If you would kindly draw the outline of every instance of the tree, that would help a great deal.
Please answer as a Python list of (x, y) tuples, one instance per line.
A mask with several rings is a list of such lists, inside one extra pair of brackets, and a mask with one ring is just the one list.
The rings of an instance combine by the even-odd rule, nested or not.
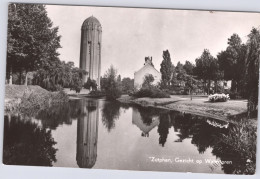
[(83, 75), (86, 75), (87, 73), (86, 71), (76, 67), (74, 69), (73, 67), (71, 74), (72, 72), (72, 79), (70, 84), (70, 88), (73, 90), (74, 90), (79, 93), (82, 88), (83, 84)]
[(127, 78), (123, 78), (122, 81), (122, 92), (126, 93), (130, 91), (134, 90), (134, 79), (130, 79), (128, 76)]
[(121, 96), (121, 93), (118, 82), (117, 81), (117, 70), (111, 65), (109, 69), (106, 72), (104, 76), (105, 80), (101, 83), (103, 83), (101, 88), (103, 88), (106, 94), (107, 99), (113, 100)]
[(46, 89), (51, 91), (55, 91), (59, 90), (64, 87), (68, 87), (79, 92), (82, 87), (83, 84), (82, 79), (83, 74), (87, 74), (88, 73), (84, 70), (74, 67), (74, 63), (72, 62), (67, 62), (67, 63), (57, 60), (50, 63), (46, 64), (36, 71), (33, 79), (33, 83), (34, 85), (38, 85)]
[(184, 65), (179, 62), (178, 61), (176, 68), (175, 67), (176, 74), (176, 78), (178, 82), (178, 83), (180, 87), (182, 83), (183, 84), (185, 81), (186, 74), (186, 70), (184, 69)]
[(184, 71), (185, 70), (188, 75), (193, 75), (193, 72), (195, 65), (188, 61), (187, 60), (183, 66)]
[(145, 75), (144, 80), (142, 84), (142, 88), (150, 88), (151, 87), (153, 82), (154, 82), (154, 78), (152, 74), (147, 74), (149, 75)]
[(121, 76), (120, 73), (117, 77), (116, 83), (117, 82), (118, 89), (122, 92), (122, 85)]
[(164, 51), (163, 52), (163, 62), (162, 60), (160, 71), (162, 75), (162, 86), (163, 88), (167, 88), (170, 87), (172, 75), (174, 70), (174, 67), (171, 61), (171, 59), (170, 54), (168, 50)]
[(210, 54), (209, 50), (205, 49), (200, 57), (195, 60), (196, 62), (196, 66), (195, 71), (198, 78), (203, 80), (204, 81), (204, 85), (208, 80), (208, 85), (207, 90), (208, 88), (208, 95), (210, 92), (211, 80), (216, 80), (219, 72), (218, 73), (219, 69), (217, 59), (216, 59)]
[(245, 72), (245, 62), (246, 46), (242, 43), (241, 39), (237, 34), (233, 34), (228, 40), (228, 46), (226, 50), (219, 53), (217, 56), (220, 69), (224, 71), (224, 79), (227, 80), (232, 80), (232, 83), (231, 90), (237, 92), (238, 90), (241, 91), (243, 86), (243, 82), (240, 81), (243, 79), (243, 75)]
[(97, 89), (97, 84), (95, 80), (91, 80), (89, 77), (87, 81), (84, 85), (84, 89), (85, 88), (89, 90), (93, 90), (96, 91)]
[[(7, 54), (7, 80), (11, 84), (11, 79), (12, 73), (19, 73), (20, 78), (20, 82), (22, 82), (23, 73), (27, 74), (27, 72), (37, 70), (41, 68), (44, 64), (59, 60), (58, 59), (58, 54), (57, 49), (61, 47), (60, 44), (60, 37), (62, 37), (58, 35), (58, 27), (52, 27), (52, 21), (47, 17), (47, 12), (44, 5), (38, 4), (15, 4), (11, 3), (9, 6), (8, 11), (9, 18), (8, 23), (8, 31)], [(24, 82), (27, 82), (26, 78)]]
[(257, 112), (254, 114), (257, 114), (258, 100), (258, 96), (259, 76), (259, 71), (260, 51), (260, 33), (259, 29), (253, 28), (248, 36), (247, 46), (246, 63), (246, 86), (248, 102), (248, 110), (249, 116), (252, 116), (252, 112)]

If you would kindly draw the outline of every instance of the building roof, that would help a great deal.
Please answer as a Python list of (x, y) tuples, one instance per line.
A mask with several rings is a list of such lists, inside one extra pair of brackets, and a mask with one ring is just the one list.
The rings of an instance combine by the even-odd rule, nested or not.
[(137, 73), (143, 69), (144, 68), (148, 66), (151, 66), (156, 72), (160, 73), (154, 66), (152, 62), (152, 57), (145, 57), (145, 61), (144, 66), (134, 73)]
[(92, 15), (93, 16), (88, 17), (83, 23), (82, 25), (82, 29), (86, 28), (88, 25), (96, 25), (101, 26), (101, 25), (98, 19)]
[(144, 66), (137, 71), (134, 73), (136, 73), (140, 72), (143, 68), (148, 67), (148, 66), (153, 68), (157, 73), (160, 73), (153, 65), (149, 64), (145, 64)]

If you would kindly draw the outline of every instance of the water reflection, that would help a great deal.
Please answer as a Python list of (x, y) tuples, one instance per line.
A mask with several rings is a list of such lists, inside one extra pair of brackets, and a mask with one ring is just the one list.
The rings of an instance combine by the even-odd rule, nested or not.
[[(245, 125), (246, 131), (243, 136), (248, 135), (253, 136), (252, 141), (245, 140), (241, 142), (240, 128), (226, 122), (189, 114), (173, 111), (120, 104), (120, 103), (101, 100), (89, 99), (84, 99), (80, 100), (71, 100), (68, 105), (54, 107), (49, 110), (41, 111), (35, 118), (23, 116), (6, 116), (5, 121), (4, 144), (4, 164), (32, 165), (38, 165), (51, 166), (53, 163), (57, 166), (71, 166), (85, 168), (124, 169), (168, 171), (209, 172), (224, 173), (250, 174), (254, 172), (255, 162), (255, 151), (256, 133)], [(214, 163), (189, 166), (185, 164), (181, 165), (157, 165), (147, 162), (147, 156), (172, 157), (181, 156), (194, 158), (205, 159), (218, 159), (224, 161), (232, 161), (232, 164), (219, 164)], [(58, 151), (54, 148), (57, 141)], [(69, 150), (67, 145), (73, 145)], [(57, 157), (58, 162), (55, 163)]]
[[(232, 174), (230, 173), (239, 174), (253, 174), (255, 170), (255, 150), (256, 135), (253, 141), (243, 141), (247, 143), (242, 143), (239, 138), (243, 135), (255, 135), (255, 130), (246, 129), (252, 133), (250, 134), (241, 131), (241, 127), (224, 122), (199, 116), (173, 111), (169, 111), (161, 110), (160, 112), (152, 110), (148, 111), (149, 108), (145, 108), (137, 106), (135, 107), (139, 110), (133, 110), (133, 121), (140, 120), (139, 117), (143, 121), (142, 125), (136, 122), (132, 123), (141, 126), (145, 124), (146, 129), (149, 131), (155, 127), (153, 121), (157, 121), (159, 118), (159, 123), (160, 124), (156, 123), (156, 127), (158, 124), (159, 143), (163, 148), (167, 143), (167, 137), (169, 133), (169, 129), (173, 127), (175, 132), (177, 132), (178, 139), (173, 142), (182, 142), (186, 139), (191, 139), (191, 143), (197, 147), (199, 154), (205, 153), (207, 149), (212, 148), (212, 154), (217, 157), (218, 160), (225, 161), (231, 161), (233, 164), (221, 163), (213, 163), (209, 166), (213, 171), (213, 168), (220, 167), (225, 173)], [(250, 148), (246, 149), (246, 144)], [(142, 127), (138, 127), (143, 131)], [(238, 142), (236, 145), (234, 141)], [(139, 112), (142, 115), (138, 115)], [(245, 127), (249, 127), (249, 125)]]
[(98, 111), (99, 105), (99, 101), (95, 100), (93, 101), (83, 101), (85, 104), (80, 107), (82, 107), (81, 111), (83, 114), (78, 118), (77, 131), (77, 152), (76, 157), (77, 163), (80, 168), (91, 168), (95, 165), (97, 157), (97, 148), (98, 132), (99, 110)]
[(138, 110), (137, 108), (133, 108), (132, 119), (132, 124), (136, 125), (141, 131), (141, 136), (144, 137), (149, 137), (149, 132), (157, 126), (159, 125), (159, 118), (158, 116), (154, 116), (146, 115), (145, 114), (142, 110)]
[(116, 102), (105, 102), (102, 109), (102, 122), (103, 124), (107, 129), (109, 133), (114, 127), (115, 129), (115, 120), (117, 120), (119, 118), (120, 114), (120, 103), (115, 101)]
[(41, 120), (42, 124), (44, 128), (49, 128), (55, 130), (59, 125), (66, 124), (71, 125), (73, 119), (77, 119), (82, 113), (82, 106), (84, 106), (84, 100), (71, 100), (70, 103), (63, 105), (57, 105), (45, 110), (40, 111), (35, 117), (37, 119)]
[(4, 138), (3, 159), (3, 163), (9, 165), (20, 165), (43, 166), (52, 166), (52, 163), (56, 161), (56, 153), (57, 149), (54, 148), (55, 142), (51, 134), (51, 131), (40, 127), (36, 123), (32, 123), (32, 121), (26, 120), (22, 120), (20, 116), (12, 116), (8, 115), (10, 116), (5, 116), (4, 121), (5, 119), (4, 126)]
[(158, 132), (160, 137), (159, 138), (159, 143), (163, 148), (166, 142), (169, 131), (170, 125), (169, 126), (170, 122), (169, 114), (161, 114), (160, 117), (160, 122), (158, 128)]

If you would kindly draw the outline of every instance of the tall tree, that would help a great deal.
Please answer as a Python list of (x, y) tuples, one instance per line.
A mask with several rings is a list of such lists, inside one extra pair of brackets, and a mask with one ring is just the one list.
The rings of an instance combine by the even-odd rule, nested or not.
[(248, 109), (250, 117), (253, 111), (257, 111), (258, 103), (258, 96), (259, 76), (259, 71), (260, 51), (260, 33), (259, 29), (253, 28), (248, 36), (247, 46), (246, 65), (246, 84), (248, 96)]
[(232, 80), (232, 83), (231, 90), (236, 91), (236, 92), (242, 88), (240, 83), (243, 77), (243, 75), (245, 71), (245, 62), (246, 46), (242, 44), (241, 38), (236, 34), (233, 34), (228, 40), (228, 46), (226, 50), (219, 53), (217, 56), (220, 69), (224, 71), (224, 79), (227, 80)]
[(52, 61), (58, 60), (58, 55), (57, 49), (61, 47), (60, 44), (60, 37), (62, 37), (58, 35), (58, 27), (53, 27), (51, 20), (47, 17), (47, 12), (44, 5), (38, 4), (18, 4), (11, 3), (9, 6), (8, 13), (9, 17), (8, 24), (8, 31), (7, 54), (7, 80), (11, 81), (10, 80), (10, 75), (14, 72), (20, 72), (20, 78), (22, 77), (22, 73), (36, 70), (40, 68), (43, 64), (48, 63)]
[(117, 81), (118, 77), (117, 74), (117, 70), (111, 65), (109, 69), (106, 72), (103, 78), (107, 80), (101, 80), (103, 81), (102, 84), (104, 86), (100, 88), (103, 88), (106, 94), (106, 97), (111, 100), (113, 100), (119, 97), (120, 97), (121, 93), (119, 85)]
[(200, 57), (195, 60), (196, 62), (196, 67), (195, 72), (196, 70), (196, 76), (197, 74), (198, 78), (203, 80), (205, 84), (206, 80), (208, 85), (207, 87), (208, 91), (208, 95), (210, 92), (211, 80), (216, 80), (216, 77), (217, 79), (219, 69), (217, 59), (216, 59), (210, 54), (209, 50), (205, 49)]
[(193, 75), (193, 72), (195, 65), (188, 61), (185, 61), (185, 65), (184, 63), (183, 68), (185, 70), (188, 75)]
[(171, 59), (170, 54), (168, 50), (164, 51), (163, 52), (163, 59), (161, 65), (160, 71), (162, 75), (162, 86), (163, 88), (167, 87), (166, 88), (170, 87), (170, 84), (172, 76), (174, 69), (174, 67), (171, 61)]
[(177, 64), (175, 69), (176, 73), (176, 77), (179, 84), (180, 84), (184, 83), (186, 75), (187, 75), (185, 68), (184, 70), (184, 65), (179, 61)]

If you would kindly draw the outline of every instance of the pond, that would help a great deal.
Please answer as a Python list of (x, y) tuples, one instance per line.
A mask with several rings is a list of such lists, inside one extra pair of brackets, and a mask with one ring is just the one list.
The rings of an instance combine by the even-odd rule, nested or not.
[(23, 165), (88, 168), (153, 171), (185, 172), (216, 173), (232, 173), (239, 168), (241, 170), (246, 167), (246, 161), (242, 160), (239, 153), (220, 138), (228, 133), (232, 125), (226, 122), (216, 120), (199, 116), (174, 111), (129, 105), (124, 105), (120, 103), (107, 101), (104, 99), (95, 99), (85, 98), (83, 99), (71, 99), (69, 104), (64, 106), (57, 106), (31, 117), (14, 114), (9, 114), (5, 116), (4, 136), (4, 152), (3, 163), (13, 165)]

